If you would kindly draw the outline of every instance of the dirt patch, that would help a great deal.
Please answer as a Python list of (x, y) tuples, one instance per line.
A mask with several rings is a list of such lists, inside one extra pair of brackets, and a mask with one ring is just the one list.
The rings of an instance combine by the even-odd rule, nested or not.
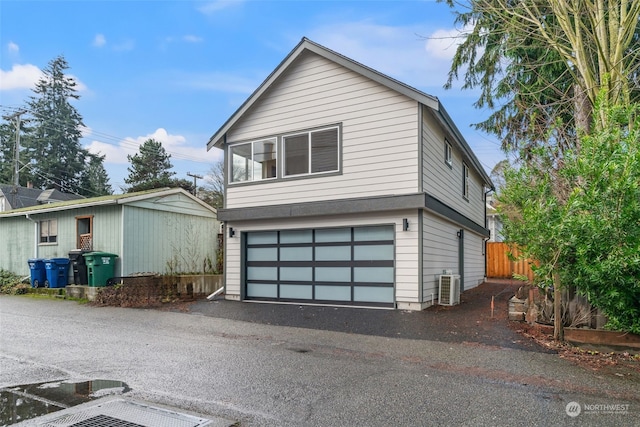
[(560, 357), (570, 361), (575, 364), (591, 370), (622, 377), (626, 377), (633, 378), (640, 381), (640, 353), (636, 353), (625, 351), (604, 351), (595, 349), (591, 346), (585, 347), (575, 346), (568, 343), (559, 343), (553, 340), (553, 335), (549, 333), (544, 329), (524, 322), (511, 322), (510, 327), (516, 332), (534, 341), (543, 348), (547, 348), (558, 353)]

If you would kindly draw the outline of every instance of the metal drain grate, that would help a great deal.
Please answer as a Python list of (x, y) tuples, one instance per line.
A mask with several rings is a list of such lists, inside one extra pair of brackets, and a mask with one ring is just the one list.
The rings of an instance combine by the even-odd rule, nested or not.
[(206, 419), (140, 403), (121, 399), (117, 399), (92, 406), (65, 410), (65, 414), (38, 425), (42, 427), (202, 427), (210, 424), (211, 420)]
[(98, 415), (83, 421), (74, 424), (69, 427), (144, 427), (139, 424), (133, 423), (115, 418), (108, 416), (102, 415)]

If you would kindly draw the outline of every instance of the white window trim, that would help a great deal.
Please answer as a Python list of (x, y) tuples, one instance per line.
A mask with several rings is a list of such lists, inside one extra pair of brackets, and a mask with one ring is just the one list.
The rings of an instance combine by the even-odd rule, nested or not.
[(464, 162), (463, 163), (463, 189), (462, 187), (463, 193), (463, 197), (465, 200), (469, 200), (469, 169), (468, 165)]
[[(329, 126), (321, 128), (305, 131), (291, 133), (282, 136), (281, 140), (282, 148), (281, 164), (282, 178), (285, 179), (295, 178), (314, 175), (313, 176), (325, 174), (333, 174), (341, 170), (340, 156), (341, 154), (341, 141), (340, 126)], [(311, 134), (318, 132), (326, 131), (331, 129), (336, 129), (337, 139), (337, 168), (334, 170), (318, 172), (312, 172)], [(285, 170), (286, 154), (286, 149), (285, 138), (290, 137), (303, 135), (307, 135), (308, 150), (309, 156), (307, 168), (309, 172), (305, 173), (287, 175)]]
[(444, 156), (444, 160), (445, 164), (451, 168), (452, 168), (452, 159), (453, 153), (452, 155), (453, 150), (452, 146), (447, 139), (444, 140), (445, 143), (444, 147), (445, 151)]
[[(229, 157), (228, 170), (229, 171), (227, 180), (229, 185), (233, 185), (249, 183), (253, 183), (265, 181), (276, 180), (279, 174), (278, 141), (278, 137), (268, 137), (266, 138), (261, 138), (249, 141), (246, 141), (230, 144), (228, 148)], [(251, 144), (251, 161), (253, 162), (254, 155), (254, 144), (267, 141), (272, 141), (274, 145), (274, 153), (276, 161), (276, 176), (257, 180), (253, 180), (253, 168), (249, 174), (251, 178), (243, 181), (233, 181), (233, 157), (232, 148), (238, 146)]]

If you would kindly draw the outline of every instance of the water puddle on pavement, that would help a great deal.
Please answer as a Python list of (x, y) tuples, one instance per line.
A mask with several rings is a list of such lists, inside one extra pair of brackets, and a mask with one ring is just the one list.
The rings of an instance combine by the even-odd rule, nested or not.
[(74, 406), (108, 395), (121, 394), (130, 391), (129, 387), (121, 381), (105, 380), (95, 380), (80, 382), (66, 382), (62, 381), (22, 385), (0, 389), (0, 426), (7, 426)]

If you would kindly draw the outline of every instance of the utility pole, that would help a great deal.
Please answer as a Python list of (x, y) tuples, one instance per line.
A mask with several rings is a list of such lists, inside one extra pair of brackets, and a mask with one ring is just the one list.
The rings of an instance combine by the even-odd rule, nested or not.
[(193, 178), (193, 183), (194, 181), (193, 188), (193, 195), (196, 196), (197, 196), (197, 189), (196, 180), (198, 179), (202, 179), (203, 177), (203, 176), (195, 174), (191, 174), (190, 172), (187, 172), (187, 176), (189, 176)]
[(16, 140), (14, 156), (14, 187), (19, 187), (19, 175), (20, 167), (19, 163), (20, 143), (20, 133), (21, 115), (26, 113), (26, 110), (20, 110), (10, 116), (4, 116), (3, 118), (9, 121), (16, 119)]

